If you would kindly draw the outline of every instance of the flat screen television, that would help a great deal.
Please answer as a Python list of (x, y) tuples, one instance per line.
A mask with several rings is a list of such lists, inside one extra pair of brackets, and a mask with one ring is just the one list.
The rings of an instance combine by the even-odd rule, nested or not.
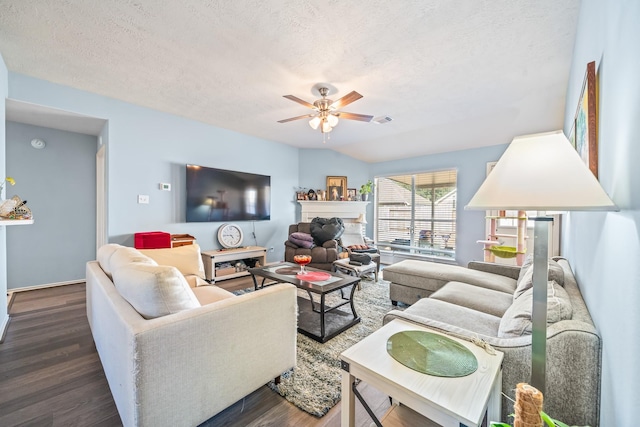
[(270, 197), (271, 193), (270, 176), (186, 164), (186, 222), (211, 222), (257, 220), (270, 220)]

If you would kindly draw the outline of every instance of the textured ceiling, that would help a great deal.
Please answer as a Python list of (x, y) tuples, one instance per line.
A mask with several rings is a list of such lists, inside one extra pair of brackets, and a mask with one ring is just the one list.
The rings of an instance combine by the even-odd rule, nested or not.
[[(328, 148), (370, 162), (506, 143), (517, 135), (562, 128), (564, 105), (580, 0), (417, 0), (413, 1), (357, 0), (239, 0), (235, 1), (193, 0), (170, 1), (150, 0), (1, 0), (0, 5), (0, 50), (10, 71), (77, 88), (271, 140), (306, 148)], [(306, 108), (281, 96), (291, 94), (311, 102), (319, 96), (312, 88), (319, 83), (328, 83), (334, 100), (354, 90), (365, 96), (342, 110), (350, 112), (394, 118), (392, 122), (380, 124), (341, 120), (324, 145), (322, 135), (302, 120), (281, 124), (278, 120), (310, 113)]]

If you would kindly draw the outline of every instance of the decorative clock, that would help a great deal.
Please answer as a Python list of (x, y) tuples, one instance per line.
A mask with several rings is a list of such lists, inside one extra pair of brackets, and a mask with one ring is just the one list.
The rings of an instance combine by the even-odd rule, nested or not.
[(225, 248), (236, 248), (241, 246), (243, 241), (243, 234), (242, 230), (237, 224), (227, 223), (220, 226), (218, 230), (217, 237), (220, 244)]

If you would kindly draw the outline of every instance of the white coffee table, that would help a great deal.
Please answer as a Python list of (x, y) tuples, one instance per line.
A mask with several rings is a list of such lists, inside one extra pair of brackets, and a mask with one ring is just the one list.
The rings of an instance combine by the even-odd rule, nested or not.
[(447, 336), (465, 345), (476, 357), (478, 362), (478, 369), (468, 376), (453, 378), (432, 376), (415, 371), (398, 362), (387, 353), (386, 347), (388, 338), (398, 332), (409, 330), (423, 330), (428, 332), (437, 333), (433, 330), (401, 320), (396, 319), (386, 325), (342, 353), (340, 357), (343, 365), (341, 421), (342, 427), (355, 426), (355, 396), (352, 386), (355, 380), (359, 379), (387, 394), (396, 402), (403, 404), (440, 425), (448, 427), (457, 427), (461, 426), (476, 427), (481, 426), (486, 412), (489, 421), (499, 421), (501, 416), (501, 394), (503, 353), (496, 351), (496, 355), (491, 355), (483, 349), (470, 342)]

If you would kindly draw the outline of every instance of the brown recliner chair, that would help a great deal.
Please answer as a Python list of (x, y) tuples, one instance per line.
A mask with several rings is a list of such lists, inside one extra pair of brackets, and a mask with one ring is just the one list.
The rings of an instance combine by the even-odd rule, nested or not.
[[(321, 246), (315, 246), (311, 249), (303, 248), (288, 240), (285, 243), (285, 261), (293, 263), (293, 257), (296, 255), (311, 255), (312, 260), (309, 266), (315, 268), (331, 271), (333, 262), (338, 259), (338, 242), (335, 240), (328, 240)], [(311, 234), (311, 223), (302, 222), (297, 224), (293, 224), (289, 226), (289, 235), (296, 232), (301, 232)]]

